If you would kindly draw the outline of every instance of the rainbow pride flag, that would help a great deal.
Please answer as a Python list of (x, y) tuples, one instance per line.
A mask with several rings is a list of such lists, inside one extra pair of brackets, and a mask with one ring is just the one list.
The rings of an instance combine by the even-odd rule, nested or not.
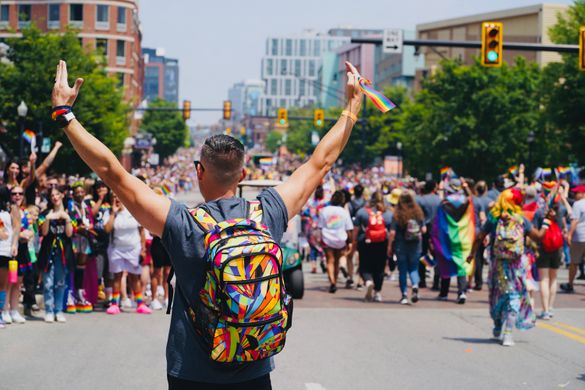
[(274, 159), (271, 157), (264, 157), (259, 159), (259, 165), (264, 166), (270, 166), (274, 165)]
[(451, 177), (453, 174), (453, 170), (448, 166), (447, 166), (440, 169), (440, 173), (441, 179), (443, 179)]
[(34, 140), (36, 137), (36, 133), (31, 130), (28, 129), (23, 132), (22, 136), (29, 144), (33, 142), (33, 138)]
[(512, 175), (513, 176), (518, 176), (519, 170), (518, 171), (518, 166), (514, 165), (508, 169), (508, 173)]
[(171, 190), (167, 184), (163, 184), (161, 187), (161, 189), (164, 195), (167, 196), (171, 194)]
[[(439, 208), (431, 232), (431, 237), (435, 250), (435, 259), (442, 278), (449, 278), (453, 276), (468, 276), (472, 274), (474, 266), (466, 261), (471, 251), (475, 237), (476, 225), (474, 208), (472, 202), (467, 201), (456, 208), (456, 207), (447, 202), (443, 202)], [(457, 221), (453, 215), (462, 215)]]
[(559, 166), (557, 169), (558, 173), (564, 175), (565, 175), (571, 172), (571, 168), (566, 166)]
[(358, 79), (359, 84), (363, 92), (374, 104), (381, 112), (385, 113), (397, 107), (396, 105), (389, 99), (380, 92), (374, 89), (371, 85), (372, 85), (371, 81), (363, 77), (359, 76)]

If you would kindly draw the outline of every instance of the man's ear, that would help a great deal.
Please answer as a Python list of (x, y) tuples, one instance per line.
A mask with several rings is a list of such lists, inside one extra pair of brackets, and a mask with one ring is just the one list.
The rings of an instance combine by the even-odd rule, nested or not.
[(247, 176), (247, 172), (246, 168), (242, 168), (241, 176), (240, 177), (239, 182), (242, 182), (246, 177)]

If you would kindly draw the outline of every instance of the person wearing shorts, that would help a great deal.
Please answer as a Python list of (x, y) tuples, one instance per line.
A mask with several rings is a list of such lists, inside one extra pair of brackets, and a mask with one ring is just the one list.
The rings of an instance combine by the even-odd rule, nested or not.
[(134, 292), (134, 297), (137, 306), (136, 311), (139, 314), (151, 314), (152, 312), (144, 302), (143, 297), (143, 291), (141, 279), (142, 268), (140, 262), (140, 257), (145, 255), (145, 247), (144, 232), (142, 228), (136, 220), (124, 206), (114, 193), (113, 198), (112, 211), (108, 221), (105, 226), (106, 233), (111, 233), (112, 238), (108, 248), (109, 269), (114, 275), (112, 300), (111, 304), (106, 313), (112, 315), (120, 314), (120, 294), (122, 282), (122, 276), (125, 271), (128, 275), (130, 285)]
[(583, 263), (585, 254), (585, 187), (583, 184), (572, 189), (575, 194), (575, 204), (574, 202), (571, 218), (571, 226), (567, 237), (567, 241), (570, 247), (571, 262), (569, 266), (569, 279), (568, 283), (561, 284), (561, 290), (567, 293), (573, 293), (574, 291), (573, 283), (576, 276), (578, 264)]
[(168, 285), (166, 282), (171, 269), (171, 260), (169, 255), (162, 242), (161, 238), (154, 236), (153, 237), (150, 249), (153, 266), (153, 270), (151, 278), (151, 284), (152, 296), (151, 309), (156, 310), (160, 310), (163, 308), (163, 304), (159, 301), (158, 292), (159, 286), (162, 286), (164, 290), (164, 294), (163, 298), (165, 307), (168, 303)]

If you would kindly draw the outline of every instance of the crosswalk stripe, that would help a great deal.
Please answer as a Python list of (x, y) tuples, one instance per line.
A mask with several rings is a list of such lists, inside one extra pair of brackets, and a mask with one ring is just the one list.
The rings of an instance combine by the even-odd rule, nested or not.
[(537, 326), (539, 327), (553, 332), (564, 336), (580, 343), (585, 344), (585, 337), (582, 337), (569, 332), (563, 329), (549, 324), (545, 324), (541, 322), (537, 322)]
[(579, 334), (585, 335), (585, 329), (578, 328), (561, 322), (555, 322), (554, 325), (564, 328), (573, 332)]

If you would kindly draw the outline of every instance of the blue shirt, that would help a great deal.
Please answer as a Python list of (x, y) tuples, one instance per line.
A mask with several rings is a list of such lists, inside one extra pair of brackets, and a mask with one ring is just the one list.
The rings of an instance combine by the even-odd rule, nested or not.
[[(204, 233), (189, 212), (186, 206), (173, 201), (165, 224), (162, 240), (168, 252), (175, 270), (177, 286), (174, 299), (166, 352), (168, 375), (185, 380), (212, 383), (231, 383), (248, 381), (267, 374), (274, 369), (273, 359), (269, 359), (237, 365), (228, 365), (212, 361), (202, 347), (191, 321), (186, 312), (186, 299), (190, 299), (189, 304), (194, 305), (205, 280), (206, 265), (205, 260)], [(280, 242), (288, 222), (287, 208), (279, 194), (272, 188), (262, 191), (258, 198), (262, 204), (263, 214), (262, 221), (269, 229), (276, 242)], [(247, 204), (245, 199), (234, 197), (206, 203), (203, 206), (217, 222), (228, 219), (246, 217)]]

